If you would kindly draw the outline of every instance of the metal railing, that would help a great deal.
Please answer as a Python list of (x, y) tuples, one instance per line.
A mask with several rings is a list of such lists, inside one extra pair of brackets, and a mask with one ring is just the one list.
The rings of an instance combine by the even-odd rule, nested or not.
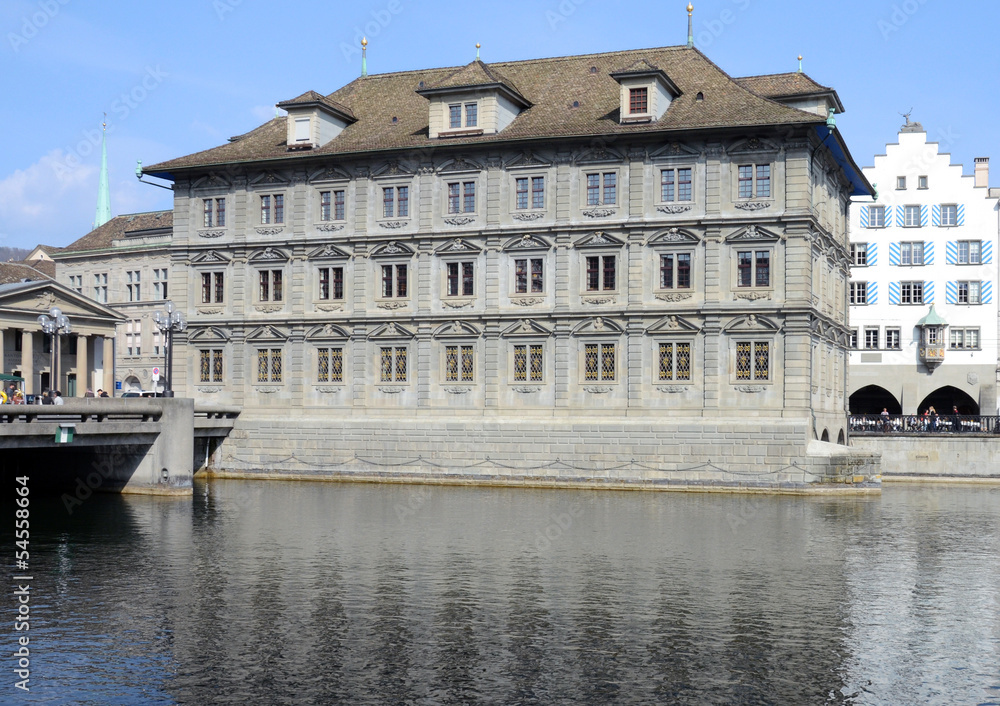
[(978, 435), (1000, 434), (1000, 417), (996, 416), (939, 414), (935, 416), (929, 415), (850, 415), (848, 419), (851, 432), (858, 435), (891, 435), (936, 434)]

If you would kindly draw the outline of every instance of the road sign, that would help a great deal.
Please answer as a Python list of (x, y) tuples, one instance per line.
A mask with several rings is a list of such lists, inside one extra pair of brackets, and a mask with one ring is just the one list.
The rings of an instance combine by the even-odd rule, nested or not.
[(154, 382), (158, 382), (160, 378), (160, 370), (157, 366), (152, 369), (152, 381)]

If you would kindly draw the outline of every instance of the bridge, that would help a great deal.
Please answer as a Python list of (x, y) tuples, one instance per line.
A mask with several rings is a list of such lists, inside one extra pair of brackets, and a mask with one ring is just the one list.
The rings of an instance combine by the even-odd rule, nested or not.
[(191, 495), (194, 471), (204, 465), (230, 431), (240, 412), (240, 407), (194, 405), (194, 400), (181, 398), (85, 398), (67, 400), (64, 405), (0, 405), (0, 466), (5, 474), (28, 474), (48, 486), (77, 488), (78, 494), (98, 491), (174, 495)]

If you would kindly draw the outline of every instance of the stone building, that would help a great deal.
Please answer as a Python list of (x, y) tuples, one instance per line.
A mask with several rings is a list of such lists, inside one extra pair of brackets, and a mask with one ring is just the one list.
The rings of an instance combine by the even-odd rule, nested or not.
[[(242, 405), (241, 425), (220, 457), (224, 468), (273, 468), (290, 453), (311, 467), (360, 469), (432, 458), (449, 467), (489, 473), (485, 459), (515, 461), (523, 472), (559, 458), (576, 474), (593, 478), (624, 457), (653, 468), (651, 477), (734, 482), (747, 472), (764, 482), (812, 479), (803, 466), (829, 471), (831, 448), (810, 446), (810, 440), (846, 440), (848, 209), (850, 197), (871, 192), (833, 123), (842, 106), (835, 92), (798, 73), (733, 79), (692, 47), (632, 51), (367, 75), (326, 96), (310, 91), (278, 105), (289, 113), (219, 147), (144, 168), (146, 174), (175, 184), (169, 295), (192, 323), (175, 355), (175, 389), (198, 400)], [(709, 461), (718, 471), (690, 470)]]
[(988, 190), (988, 158), (976, 158), (974, 175), (964, 175), (962, 165), (955, 165), (928, 137), (921, 124), (907, 121), (892, 144), (863, 172), (877, 186), (877, 198), (860, 200), (852, 206), (850, 308), (852, 343), (850, 367), (850, 410), (859, 414), (878, 414), (884, 408), (895, 414), (917, 414), (933, 406), (942, 415), (957, 406), (962, 414), (995, 414), (997, 409), (998, 310), (994, 292), (997, 280), (998, 198)]

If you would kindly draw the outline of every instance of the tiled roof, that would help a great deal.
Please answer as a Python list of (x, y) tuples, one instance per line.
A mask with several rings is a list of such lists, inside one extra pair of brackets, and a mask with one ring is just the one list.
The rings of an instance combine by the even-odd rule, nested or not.
[(803, 73), (797, 72), (745, 77), (736, 78), (735, 81), (742, 86), (762, 96), (770, 98), (779, 97), (788, 97), (796, 95), (804, 95), (827, 92), (833, 92), (832, 88), (823, 86)]
[(22, 261), (19, 263), (33, 268), (50, 278), (54, 279), (56, 272), (56, 262), (49, 260), (36, 259), (38, 260), (26, 261)]
[[(393, 150), (574, 137), (629, 135), (639, 133), (822, 122), (819, 116), (776, 103), (740, 85), (695, 48), (668, 47), (587, 55), (489, 64), (482, 69), (511, 83), (531, 105), (499, 134), (431, 141), (428, 136), (428, 101), (416, 91), (456, 81), (463, 70), (480, 71), (480, 67), (443, 68), (383, 74), (359, 78), (326, 97), (349, 108), (358, 119), (328, 144), (313, 150), (295, 153), (287, 152), (285, 118), (277, 118), (225, 145), (144, 168), (147, 173), (164, 175), (183, 168), (266, 160), (310, 159), (325, 155), (343, 155), (378, 150)], [(643, 124), (619, 124), (620, 86), (609, 74), (643, 61), (664, 71), (682, 92), (659, 121)], [(704, 100), (695, 100), (698, 93), (703, 93)]]
[(43, 245), (45, 244), (38, 244), (34, 249), (40, 250), (46, 254), (50, 256), (62, 250), (62, 247)]
[(459, 69), (438, 83), (428, 86), (429, 90), (463, 87), (467, 87), (500, 84), (504, 85), (516, 92), (520, 93), (510, 80), (503, 76), (496, 67), (491, 67), (478, 59)]
[(106, 249), (111, 247), (113, 240), (145, 231), (172, 230), (173, 220), (173, 214), (172, 210), (160, 211), (116, 216), (106, 223), (90, 232), (65, 248), (54, 257), (58, 260), (60, 256), (85, 251)]
[(354, 116), (351, 110), (345, 106), (312, 90), (310, 90), (291, 100), (279, 102), (276, 107), (285, 109), (299, 105), (306, 105), (314, 103), (318, 103), (346, 116), (353, 119)]
[(6, 262), (8, 263), (0, 263), (0, 284), (6, 285), (21, 282), (26, 280), (37, 281), (49, 280), (54, 278), (54, 263), (47, 263), (53, 266), (53, 276), (49, 276), (38, 269), (23, 263)]

